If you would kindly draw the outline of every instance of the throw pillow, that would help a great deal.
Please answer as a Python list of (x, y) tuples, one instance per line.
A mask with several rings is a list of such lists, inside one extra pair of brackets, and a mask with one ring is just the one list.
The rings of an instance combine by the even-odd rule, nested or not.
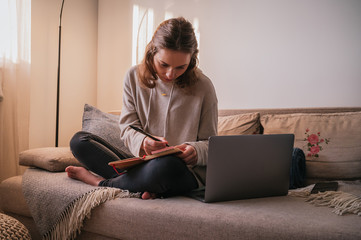
[(264, 128), (264, 134), (289, 133), (295, 134), (295, 147), (301, 148), (304, 152), (306, 156), (306, 166), (307, 178), (314, 179), (326, 179), (330, 180), (341, 179), (361, 178), (361, 130), (360, 126), (361, 122), (361, 112), (349, 112), (347, 113), (313, 114), (292, 114), (266, 115), (261, 118), (261, 123)]
[(82, 124), (82, 131), (89, 132), (100, 137), (116, 148), (119, 151), (126, 157), (133, 157), (133, 156), (120, 138), (119, 115), (112, 114), (103, 112), (95, 107), (85, 103)]
[(260, 132), (260, 115), (257, 111), (257, 113), (249, 113), (241, 114), (226, 116), (218, 117), (218, 135), (238, 135), (255, 134), (259, 134)]
[(49, 171), (54, 172), (64, 171), (66, 167), (72, 165), (77, 166), (81, 166), (81, 163), (76, 160), (71, 151), (69, 147), (47, 147), (45, 148), (37, 148), (24, 151), (19, 154), (19, 164), (23, 166), (28, 166), (41, 168)]

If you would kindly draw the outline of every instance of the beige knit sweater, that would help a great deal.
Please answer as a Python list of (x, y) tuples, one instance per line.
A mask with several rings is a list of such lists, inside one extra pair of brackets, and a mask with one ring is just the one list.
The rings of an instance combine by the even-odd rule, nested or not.
[(214, 87), (210, 79), (199, 70), (198, 71), (199, 80), (194, 87), (193, 94), (189, 95), (186, 94), (172, 83), (166, 83), (158, 79), (155, 88), (148, 88), (140, 86), (136, 71), (138, 67), (134, 65), (125, 76), (124, 85), (123, 106), (120, 120), (121, 138), (134, 156), (139, 156), (142, 142), (145, 137), (143, 134), (137, 132), (129, 127), (130, 124), (137, 126), (149, 133), (156, 136), (163, 136), (168, 142), (170, 146), (187, 143), (195, 147), (197, 152), (198, 160), (197, 165), (206, 165), (208, 157), (208, 138), (213, 135), (217, 135), (218, 103)]

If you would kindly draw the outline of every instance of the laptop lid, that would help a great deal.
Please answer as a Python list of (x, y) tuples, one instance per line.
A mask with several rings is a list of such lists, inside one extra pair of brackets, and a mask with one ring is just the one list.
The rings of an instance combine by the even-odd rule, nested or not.
[(294, 138), (294, 134), (273, 134), (271, 135), (246, 135), (224, 136), (213, 136), (209, 138), (208, 160), (207, 169), (205, 195), (204, 202), (212, 202), (275, 196), (285, 195), (288, 193), (289, 185), (290, 170)]

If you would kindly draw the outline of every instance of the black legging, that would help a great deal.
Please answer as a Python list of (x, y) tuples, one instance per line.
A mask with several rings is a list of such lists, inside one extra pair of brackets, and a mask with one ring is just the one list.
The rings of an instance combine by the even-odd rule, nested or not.
[(108, 165), (109, 162), (126, 158), (119, 151), (108, 143), (103, 139), (93, 134), (82, 131), (74, 135), (70, 142), (70, 147), (73, 154), (77, 159), (91, 171), (101, 176), (106, 179), (99, 183), (99, 186), (105, 186), (114, 187), (122, 189), (126, 189), (132, 192), (143, 192), (147, 191), (162, 197), (167, 197), (184, 194), (198, 187), (197, 181), (186, 165), (183, 160), (175, 156), (167, 156), (154, 159), (136, 166), (130, 169), (124, 174), (118, 175), (111, 166)]

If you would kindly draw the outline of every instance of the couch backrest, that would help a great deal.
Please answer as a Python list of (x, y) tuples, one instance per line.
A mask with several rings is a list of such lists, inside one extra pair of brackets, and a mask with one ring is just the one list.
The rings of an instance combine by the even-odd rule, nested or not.
[(244, 113), (259, 112), (261, 116), (267, 114), (281, 114), (302, 113), (329, 113), (350, 112), (354, 112), (361, 111), (361, 107), (326, 107), (324, 108), (280, 108), (258, 109), (220, 109), (219, 112), (219, 116), (226, 116), (240, 114)]
[[(260, 119), (263, 115), (272, 114), (283, 114), (304, 113), (331, 113), (352, 112), (361, 112), (361, 107), (327, 107), (323, 108), (280, 108), (258, 109), (219, 109), (218, 113), (220, 117), (230, 116), (239, 114), (254, 113), (259, 113), (260, 115)], [(263, 126), (260, 124), (259, 132), (262, 134), (264, 130)]]

